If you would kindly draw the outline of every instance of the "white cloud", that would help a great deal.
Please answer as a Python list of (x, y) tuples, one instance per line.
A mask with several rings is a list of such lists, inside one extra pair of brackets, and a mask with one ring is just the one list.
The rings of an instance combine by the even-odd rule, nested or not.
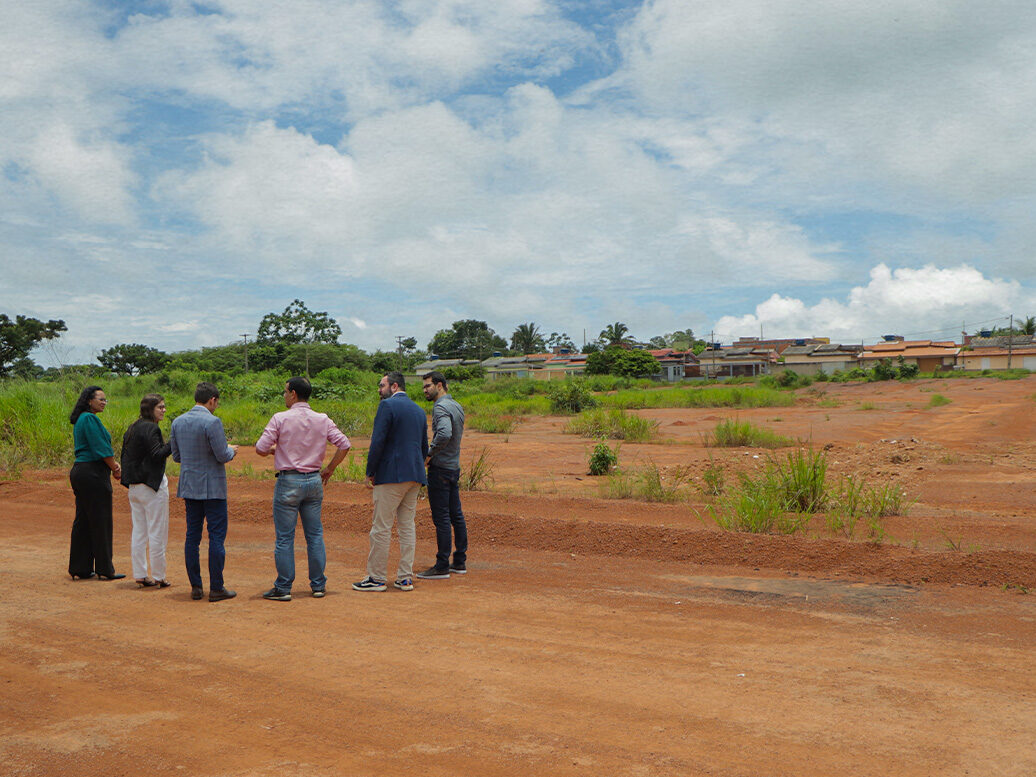
[(745, 119), (756, 122), (761, 151), (793, 153), (797, 168), (819, 155), (826, 158), (827, 174), (908, 186), (934, 199), (986, 204), (1000, 199), (1005, 186), (1033, 193), (1036, 147), (1030, 128), (1036, 116), (1036, 60), (1023, 54), (1036, 46), (1036, 11), (1022, 0), (989, 3), (892, 0), (871, 4), (840, 0), (807, 6), (796, 0), (704, 0), (694, 3), (660, 0), (645, 5), (621, 37), (626, 62), (610, 83), (624, 85), (655, 112), (709, 113), (739, 125)]
[(1012, 312), (1023, 313), (1036, 308), (1036, 294), (1014, 281), (987, 278), (975, 268), (965, 265), (942, 269), (933, 265), (892, 270), (884, 263), (871, 269), (869, 284), (852, 288), (843, 302), (827, 298), (810, 307), (801, 300), (776, 294), (757, 305), (753, 314), (721, 317), (715, 324), (715, 331), (725, 340), (756, 335), (762, 326), (766, 337), (830, 336), (834, 341), (872, 341), (884, 334), (899, 334), (917, 339), (957, 339), (962, 322), (970, 330), (993, 319), (1005, 319)]

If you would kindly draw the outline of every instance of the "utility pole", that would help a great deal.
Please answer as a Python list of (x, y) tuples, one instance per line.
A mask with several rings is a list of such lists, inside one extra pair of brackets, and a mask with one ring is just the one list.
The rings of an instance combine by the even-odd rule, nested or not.
[(249, 334), (246, 333), (241, 335), (244, 339), (244, 370), (247, 375), (248, 372), (248, 340)]
[(399, 359), (399, 366), (401, 372), (404, 364), (403, 349), (402, 343), (405, 336), (400, 335), (396, 335), (397, 345), (397, 351)]
[(1011, 369), (1012, 365), (1012, 355), (1013, 333), (1013, 314), (1011, 314), (1010, 319), (1008, 339), (1008, 350), (1007, 369)]

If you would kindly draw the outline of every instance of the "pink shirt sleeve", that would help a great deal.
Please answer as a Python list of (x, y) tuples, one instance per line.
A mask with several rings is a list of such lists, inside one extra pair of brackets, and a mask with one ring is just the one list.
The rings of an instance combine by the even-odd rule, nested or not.
[(326, 438), (330, 444), (341, 450), (346, 450), (351, 448), (351, 444), (346, 435), (339, 430), (332, 420), (328, 416), (327, 421), (327, 429)]
[(279, 414), (274, 414), (255, 445), (256, 452), (264, 453), (268, 452), (278, 440), (279, 432)]

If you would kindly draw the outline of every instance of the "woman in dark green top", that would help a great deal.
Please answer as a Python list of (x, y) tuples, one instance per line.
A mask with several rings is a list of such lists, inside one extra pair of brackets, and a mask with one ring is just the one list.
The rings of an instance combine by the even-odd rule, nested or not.
[(75, 496), (76, 512), (71, 534), (69, 572), (74, 580), (97, 576), (104, 581), (124, 578), (125, 574), (116, 574), (112, 562), (112, 492), (111, 475), (118, 479), (121, 475), (120, 466), (114, 459), (110, 435), (96, 415), (106, 408), (107, 398), (99, 386), (89, 386), (82, 391), (70, 416), (73, 427), (75, 462), (70, 473), (70, 480)]

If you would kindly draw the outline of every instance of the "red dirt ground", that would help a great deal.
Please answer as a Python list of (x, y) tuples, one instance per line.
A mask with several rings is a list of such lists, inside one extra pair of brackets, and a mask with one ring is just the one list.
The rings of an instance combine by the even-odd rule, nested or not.
[[(529, 418), (511, 435), (466, 434), (465, 458), (485, 447), (494, 466), (492, 491), (463, 494), (472, 540), (470, 574), (445, 581), (419, 581), (413, 593), (354, 594), (348, 584), (362, 577), (370, 518), (369, 493), (360, 485), (333, 482), (326, 495), (329, 595), (320, 601), (306, 596), (304, 551), (297, 547), (300, 576), (292, 603), (264, 602), (258, 595), (272, 583), (271, 480), (232, 478), (226, 579), (239, 598), (216, 604), (190, 601), (179, 549), (184, 512), (178, 499), (171, 502), (170, 589), (138, 591), (132, 582), (69, 581), (63, 574), (73, 505), (65, 471), (32, 472), (0, 483), (0, 684), (0, 775), (200, 775), (216, 777), (370, 775), (402, 772), (433, 775), (974, 775), (1036, 775), (1036, 597), (1025, 592), (1036, 587), (1036, 378), (823, 386), (799, 392), (796, 407), (733, 411), (711, 409), (642, 411), (660, 422), (659, 442), (621, 445), (624, 466), (687, 467), (696, 481), (712, 456), (728, 475), (763, 465), (766, 452), (703, 448), (701, 438), (722, 418), (737, 417), (826, 449), (832, 472), (899, 484), (914, 503), (907, 516), (889, 519), (883, 544), (834, 538), (817, 519), (806, 536), (753, 536), (721, 532), (709, 518), (704, 497), (669, 505), (600, 499), (599, 480), (584, 474), (591, 442), (561, 432), (565, 419)], [(116, 568), (128, 573), (129, 516), (124, 490), (116, 488)], [(418, 565), (430, 562), (434, 544), (427, 504), (420, 503)], [(271, 463), (244, 448), (232, 467), (267, 471)], [(953, 401), (926, 409), (934, 391)]]

